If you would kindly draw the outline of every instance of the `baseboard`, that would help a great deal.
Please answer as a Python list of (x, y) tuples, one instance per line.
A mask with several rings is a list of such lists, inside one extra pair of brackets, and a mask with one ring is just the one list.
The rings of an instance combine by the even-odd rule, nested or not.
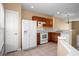
[(25, 49), (23, 50), (22, 48), (22, 51), (26, 51), (36, 48), (36, 45), (35, 47), (27, 48), (29, 49)]

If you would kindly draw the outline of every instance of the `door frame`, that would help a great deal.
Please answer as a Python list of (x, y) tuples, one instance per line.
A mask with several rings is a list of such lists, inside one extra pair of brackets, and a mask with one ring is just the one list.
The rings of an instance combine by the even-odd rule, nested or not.
[(13, 10), (9, 9), (4, 9), (4, 56), (7, 52), (6, 51), (6, 10), (14, 11), (18, 13), (18, 49), (17, 50), (21, 49), (19, 47), (19, 15), (18, 11)]

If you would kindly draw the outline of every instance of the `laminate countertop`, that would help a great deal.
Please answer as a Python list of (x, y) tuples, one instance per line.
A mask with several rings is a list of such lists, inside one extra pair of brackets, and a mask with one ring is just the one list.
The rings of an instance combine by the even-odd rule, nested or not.
[(72, 46), (71, 44), (67, 43), (68, 42), (64, 40), (65, 38), (64, 37), (60, 37), (58, 41), (60, 44), (61, 42), (61, 44), (67, 51), (66, 57), (67, 56), (79, 56), (79, 51)]

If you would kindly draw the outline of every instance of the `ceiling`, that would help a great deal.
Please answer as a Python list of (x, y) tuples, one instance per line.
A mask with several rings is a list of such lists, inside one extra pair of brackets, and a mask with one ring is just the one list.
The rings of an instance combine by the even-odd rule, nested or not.
[(29, 10), (40, 13), (46, 14), (52, 16), (56, 16), (61, 17), (65, 19), (67, 19), (68, 18), (67, 15), (69, 15), (69, 20), (70, 19), (78, 19), (79, 17), (79, 3), (23, 3), (22, 6), (23, 7), (28, 10)]

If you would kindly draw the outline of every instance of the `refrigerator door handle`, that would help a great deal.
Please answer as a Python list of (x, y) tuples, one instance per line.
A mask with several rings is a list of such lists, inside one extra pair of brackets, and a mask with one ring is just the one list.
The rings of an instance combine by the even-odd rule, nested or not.
[(27, 32), (29, 31), (24, 31), (24, 33)]

